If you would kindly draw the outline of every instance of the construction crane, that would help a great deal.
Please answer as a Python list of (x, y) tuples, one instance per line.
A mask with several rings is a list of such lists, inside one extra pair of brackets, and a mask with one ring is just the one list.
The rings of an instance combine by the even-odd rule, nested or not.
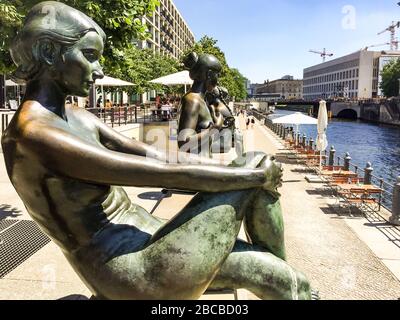
[(387, 41), (386, 43), (378, 44), (367, 46), (362, 50), (368, 50), (368, 48), (377, 47), (388, 45), (390, 45), (389, 41), (388, 43)]
[(335, 55), (332, 53), (328, 53), (326, 52), (326, 48), (324, 48), (322, 52), (314, 50), (310, 50), (308, 51), (312, 53), (321, 54), (319, 55), (323, 58), (323, 62), (325, 62), (327, 56), (331, 57), (331, 56)]
[(386, 32), (390, 32), (390, 50), (398, 50), (399, 41), (398, 40), (396, 37), (396, 28), (399, 28), (400, 26), (400, 21), (396, 22), (393, 21), (391, 25), (387, 28), (381, 32), (378, 33), (378, 35), (380, 35)]

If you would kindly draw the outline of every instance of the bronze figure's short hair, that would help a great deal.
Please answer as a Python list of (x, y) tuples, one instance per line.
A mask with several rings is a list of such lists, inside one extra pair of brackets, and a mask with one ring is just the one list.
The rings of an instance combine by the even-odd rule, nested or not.
[(30, 10), (25, 19), (23, 27), (18, 34), (10, 50), (12, 58), (17, 67), (17, 69), (11, 77), (17, 82), (22, 83), (35, 78), (40, 72), (43, 66), (38, 50), (38, 43), (42, 40), (47, 40), (52, 43), (57, 44), (61, 47), (63, 51), (72, 46), (76, 43), (89, 32), (93, 31), (99, 34), (105, 42), (106, 36), (100, 26), (89, 17), (77, 10), (60, 2), (52, 1), (46, 1), (36, 5)]

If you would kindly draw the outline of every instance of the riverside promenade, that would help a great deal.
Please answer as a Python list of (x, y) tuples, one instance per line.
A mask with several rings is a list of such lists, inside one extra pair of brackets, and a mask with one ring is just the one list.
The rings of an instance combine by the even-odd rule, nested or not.
[[(301, 166), (284, 162), (284, 183), (281, 189), (288, 261), (292, 266), (306, 274), (310, 280), (313, 288), (319, 291), (321, 298), (338, 300), (355, 299), (367, 300), (400, 298), (400, 238), (398, 229), (385, 224), (377, 218), (372, 222), (364, 216), (351, 217), (332, 209), (333, 198), (320, 192), (321, 185), (316, 185), (306, 182)], [(72, 269), (56, 245), (50, 242), (31, 249), (29, 245), (14, 243), (15, 248), (11, 248), (15, 239), (4, 236), (5, 232), (14, 229), (25, 221), (31, 220), (18, 196), (10, 183), (5, 169), (3, 157), (0, 157), (0, 246), (9, 245), (13, 254), (6, 257), (0, 255), (0, 266), (12, 262), (24, 250), (36, 250), (28, 259), (18, 262), (16, 267), (0, 278), (0, 300), (9, 299), (87, 299), (92, 295)], [(160, 189), (138, 188), (125, 188), (128, 194), (134, 202), (156, 215), (165, 218), (172, 218), (192, 197), (186, 194), (173, 194), (169, 197), (163, 197)], [(286, 153), (279, 139), (268, 129), (257, 122), (254, 127), (245, 131), (244, 118), (238, 118), (244, 137), (245, 151), (263, 151), (270, 154)], [(218, 294), (216, 295), (204, 295), (203, 299), (234, 299), (234, 294)], [(257, 299), (254, 295), (244, 290), (238, 290), (238, 299)], [(393, 228), (394, 239), (389, 239), (379, 228)], [(22, 239), (27, 235), (22, 234)]]

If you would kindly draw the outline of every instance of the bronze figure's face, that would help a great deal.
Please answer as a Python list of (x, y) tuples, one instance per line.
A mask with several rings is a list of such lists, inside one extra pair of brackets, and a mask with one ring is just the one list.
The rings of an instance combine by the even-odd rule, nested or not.
[(210, 69), (207, 74), (207, 78), (206, 83), (207, 91), (212, 92), (216, 87), (218, 83), (219, 74), (219, 70), (216, 70)]
[(10, 50), (13, 60), (17, 66), (17, 70), (13, 75), (14, 80), (20, 83), (28, 83), (35, 80), (51, 80), (59, 86), (65, 95), (85, 96), (89, 95), (89, 87), (96, 79), (104, 76), (99, 63), (106, 37), (104, 31), (90, 18), (77, 10), (59, 2), (47, 1), (35, 5), (26, 16), (23, 27), (18, 34)]
[(55, 65), (58, 74), (55, 79), (64, 89), (69, 95), (84, 96), (88, 96), (90, 87), (96, 79), (103, 78), (104, 76), (99, 60), (103, 51), (103, 41), (99, 34), (93, 31), (89, 32), (74, 45), (72, 47), (68, 48), (66, 52), (62, 54), (61, 58)]

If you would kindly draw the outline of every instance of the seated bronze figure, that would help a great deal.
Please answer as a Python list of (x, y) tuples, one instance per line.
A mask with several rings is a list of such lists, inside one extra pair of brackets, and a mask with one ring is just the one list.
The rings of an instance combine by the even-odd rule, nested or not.
[[(281, 180), (281, 170), (272, 158), (255, 153), (243, 168), (234, 164), (230, 167), (216, 166), (211, 159), (201, 164), (191, 164), (196, 155), (181, 155), (181, 163), (169, 163), (166, 155), (141, 142), (126, 138), (104, 124), (96, 117), (84, 109), (65, 104), (66, 95), (88, 96), (90, 85), (104, 76), (99, 62), (106, 36), (99, 26), (83, 13), (61, 3), (49, 1), (36, 5), (31, 9), (11, 50), (13, 59), (18, 68), (14, 76), (27, 84), (26, 95), (2, 138), (2, 144), (8, 175), (31, 216), (59, 247), (82, 280), (97, 299), (198, 299), (208, 288), (247, 288), (263, 299), (311, 299), (310, 287), (307, 279), (284, 262), (283, 226), (277, 190)], [(122, 185), (192, 190), (199, 192), (187, 206), (168, 222), (160, 220), (129, 200)], [(194, 83), (195, 92), (190, 95), (193, 108), (204, 108), (200, 96), (203, 92), (202, 83)], [(251, 244), (237, 239), (243, 218)], [(43, 6), (53, 6), (55, 24), (43, 23), (47, 18)], [(201, 128), (207, 128), (212, 121), (204, 115)]]

